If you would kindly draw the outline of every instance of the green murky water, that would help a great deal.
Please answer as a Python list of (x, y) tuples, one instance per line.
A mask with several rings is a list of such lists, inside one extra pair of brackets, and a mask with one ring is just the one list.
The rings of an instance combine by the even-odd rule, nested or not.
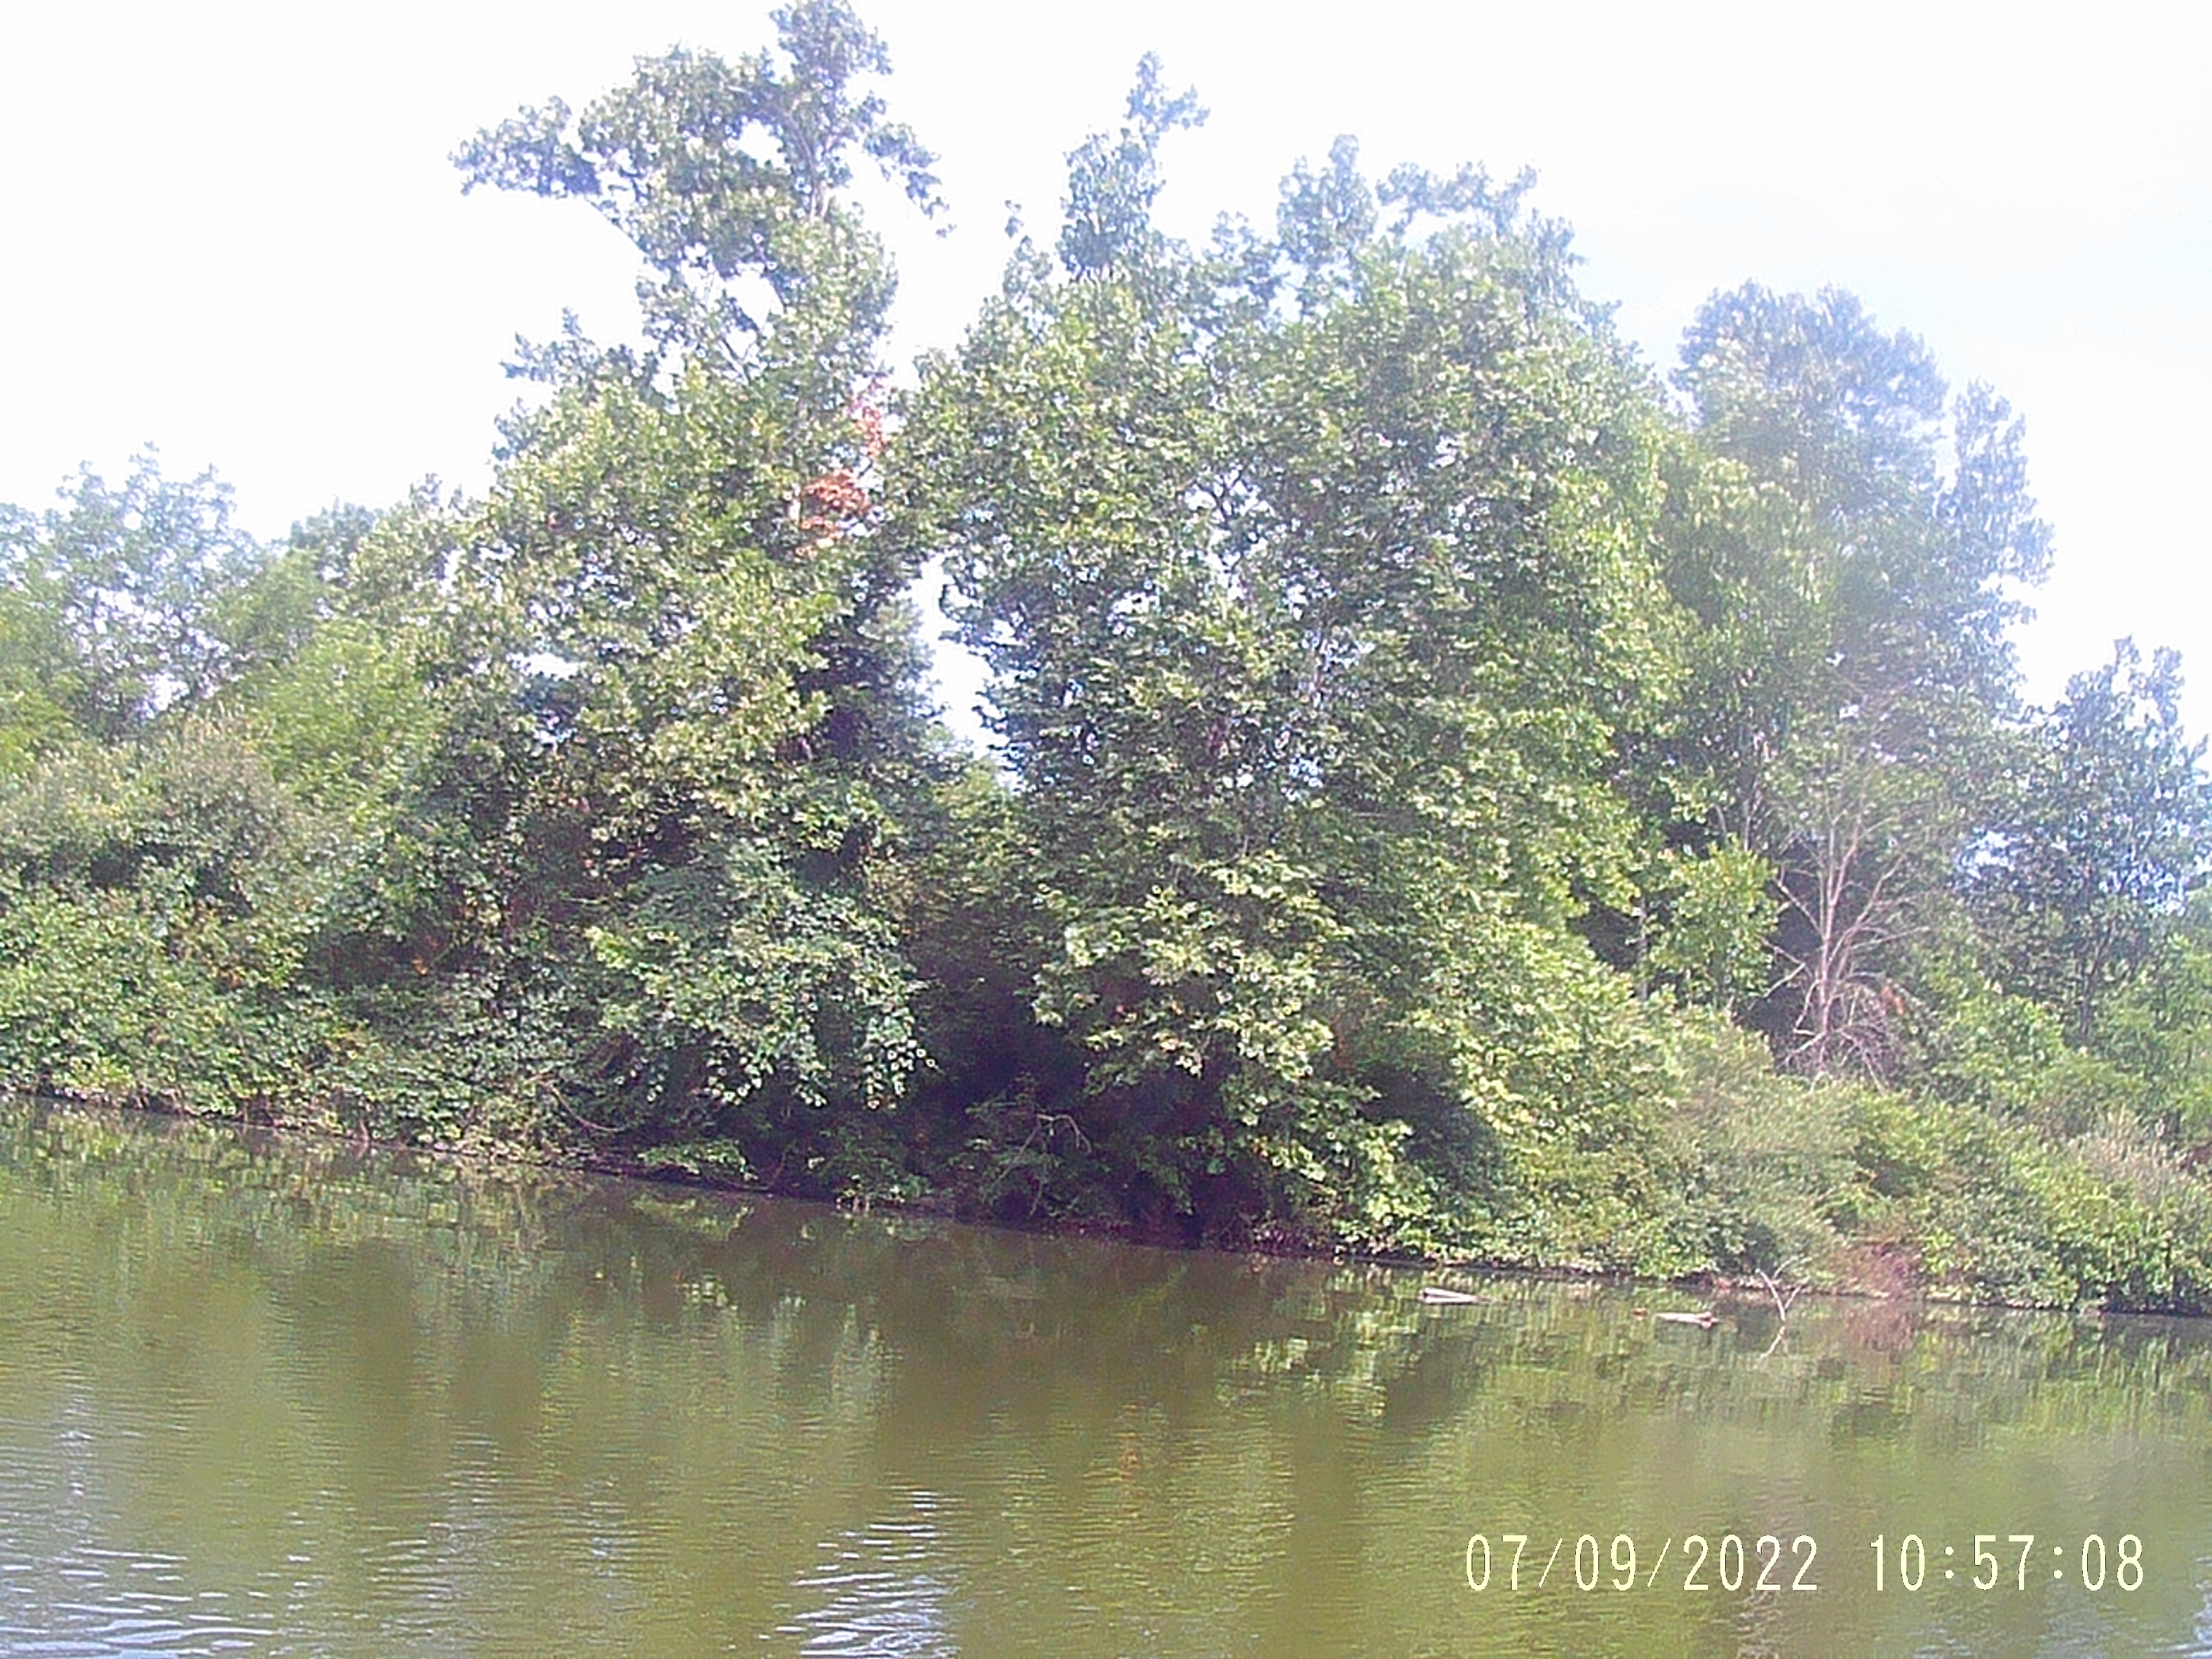
[(1771, 1307), (1724, 1304), (1711, 1330), (1653, 1318), (1688, 1301), (1668, 1291), (1498, 1279), (1473, 1306), (1424, 1305), (1415, 1273), (1169, 1253), (602, 1182), (505, 1181), (313, 1142), (264, 1142), (206, 1126), (0, 1105), (0, 1654), (1204, 1656), (2212, 1654), (2212, 1324), (1917, 1310), (1895, 1303), (1800, 1304), (1781, 1331)]

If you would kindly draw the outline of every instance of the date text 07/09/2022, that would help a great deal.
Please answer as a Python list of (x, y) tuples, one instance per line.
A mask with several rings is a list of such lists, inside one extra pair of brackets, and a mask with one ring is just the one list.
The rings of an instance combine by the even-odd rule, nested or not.
[[(1593, 1532), (1545, 1539), (1524, 1533), (1473, 1534), (1467, 1541), (1463, 1565), (1468, 1589), (1479, 1593), (1526, 1593), (1554, 1588), (1585, 1592), (1673, 1589), (1684, 1593), (1810, 1592), (1820, 1589), (1820, 1547), (1811, 1534), (1690, 1534), (1661, 1539), (1656, 1548), (1626, 1532), (1602, 1540)], [(2072, 1583), (2090, 1592), (2138, 1590), (2144, 1579), (2143, 1543), (2136, 1533), (2057, 1540), (2021, 1533), (1973, 1534), (1970, 1547), (1929, 1540), (1917, 1532), (1864, 1540), (1858, 1571), (1871, 1570), (1871, 1587), (1877, 1592), (1917, 1593), (1946, 1585), (1982, 1591), (2027, 1591), (2033, 1584)]]

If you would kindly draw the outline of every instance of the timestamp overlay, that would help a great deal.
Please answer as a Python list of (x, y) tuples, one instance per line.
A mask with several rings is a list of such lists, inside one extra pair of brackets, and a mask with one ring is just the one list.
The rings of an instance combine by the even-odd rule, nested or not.
[(2212, 1332), (2200, 1322), (2075, 1318), (1839, 1302), (1795, 1308), (1786, 1328), (1747, 1306), (1711, 1325), (1657, 1322), (1633, 1306), (1608, 1316), (1593, 1297), (1584, 1340), (1612, 1345), (1601, 1388), (1563, 1358), (1560, 1373), (1528, 1376), (1462, 1446), (1470, 1481), (1455, 1532), (1437, 1532), (1435, 1571), (1452, 1585), (1472, 1652), (1544, 1654), (2212, 1656)]

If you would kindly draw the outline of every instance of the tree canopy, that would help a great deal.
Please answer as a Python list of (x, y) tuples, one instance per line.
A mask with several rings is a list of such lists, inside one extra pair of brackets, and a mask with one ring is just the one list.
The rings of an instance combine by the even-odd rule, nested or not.
[[(2029, 1300), (2212, 1306), (2211, 1068), (2196, 1052), (2212, 995), (2203, 884), (2212, 814), (2172, 657), (2122, 647), (2048, 710), (2026, 706), (2005, 635), (2051, 562), (2016, 415), (1988, 387), (1948, 391), (1927, 347), (1841, 294), (1720, 293), (1691, 320), (1670, 392), (1581, 289), (1570, 233), (1478, 168), (1367, 176), (1351, 138), (1289, 173), (1272, 226), (1228, 222), (1202, 246), (1169, 235), (1152, 210), (1203, 108), (1146, 58), (1119, 122), (1073, 150), (1057, 234), (1014, 246), (1000, 292), (898, 392), (883, 353), (894, 274), (852, 191), (869, 168), (934, 213), (933, 161), (885, 102), (884, 45), (840, 0), (779, 10), (775, 46), (735, 61), (678, 49), (576, 111), (556, 98), (482, 131), (455, 155), (464, 185), (586, 203), (636, 249), (643, 336), (628, 347), (565, 333), (522, 352), (526, 399), (501, 426), (490, 488), (331, 511), (267, 546), (238, 532), (217, 482), (83, 473), (45, 511), (0, 511), (0, 1079), (62, 1095), (259, 1116), (428, 1145), (672, 1169), (791, 1192), (1135, 1229), (1150, 1236), (1668, 1273), (1755, 1270), (1843, 1280), (1890, 1255), (1953, 1291)], [(926, 568), (988, 674), (994, 753), (967, 755), (928, 711), (914, 586)]]

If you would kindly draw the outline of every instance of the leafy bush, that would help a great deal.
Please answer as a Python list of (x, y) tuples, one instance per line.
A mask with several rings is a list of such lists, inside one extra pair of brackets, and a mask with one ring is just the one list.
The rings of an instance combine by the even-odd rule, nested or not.
[(302, 817), (250, 746), (222, 726), (196, 718), (142, 744), (114, 750), (74, 745), (0, 787), (0, 1072), (11, 1085), (85, 1097), (205, 1110), (282, 1112), (313, 1098), (318, 1072), (345, 1036), (326, 999), (300, 985), (301, 957), (326, 895)]
[(1862, 1099), (1854, 1121), (1855, 1152), (1867, 1196), (1862, 1225), (1876, 1235), (1915, 1242), (1929, 1286), (1938, 1293), (2021, 1304), (2196, 1310), (2212, 1309), (2212, 1189), (2125, 1119), (2070, 1142), (2052, 1142), (2026, 1124), (1963, 1103), (1871, 1092)]
[(1832, 1266), (1853, 1209), (1852, 1115), (1866, 1091), (1864, 1086), (1778, 1075), (1764, 1045), (1746, 1033), (1712, 1020), (1685, 1018), (1677, 1041), (1684, 1082), (1668, 1128), (1688, 1176), (1679, 1225), (1686, 1250), (1703, 1264), (1735, 1273), (1762, 1271), (1784, 1280), (1820, 1279)]

